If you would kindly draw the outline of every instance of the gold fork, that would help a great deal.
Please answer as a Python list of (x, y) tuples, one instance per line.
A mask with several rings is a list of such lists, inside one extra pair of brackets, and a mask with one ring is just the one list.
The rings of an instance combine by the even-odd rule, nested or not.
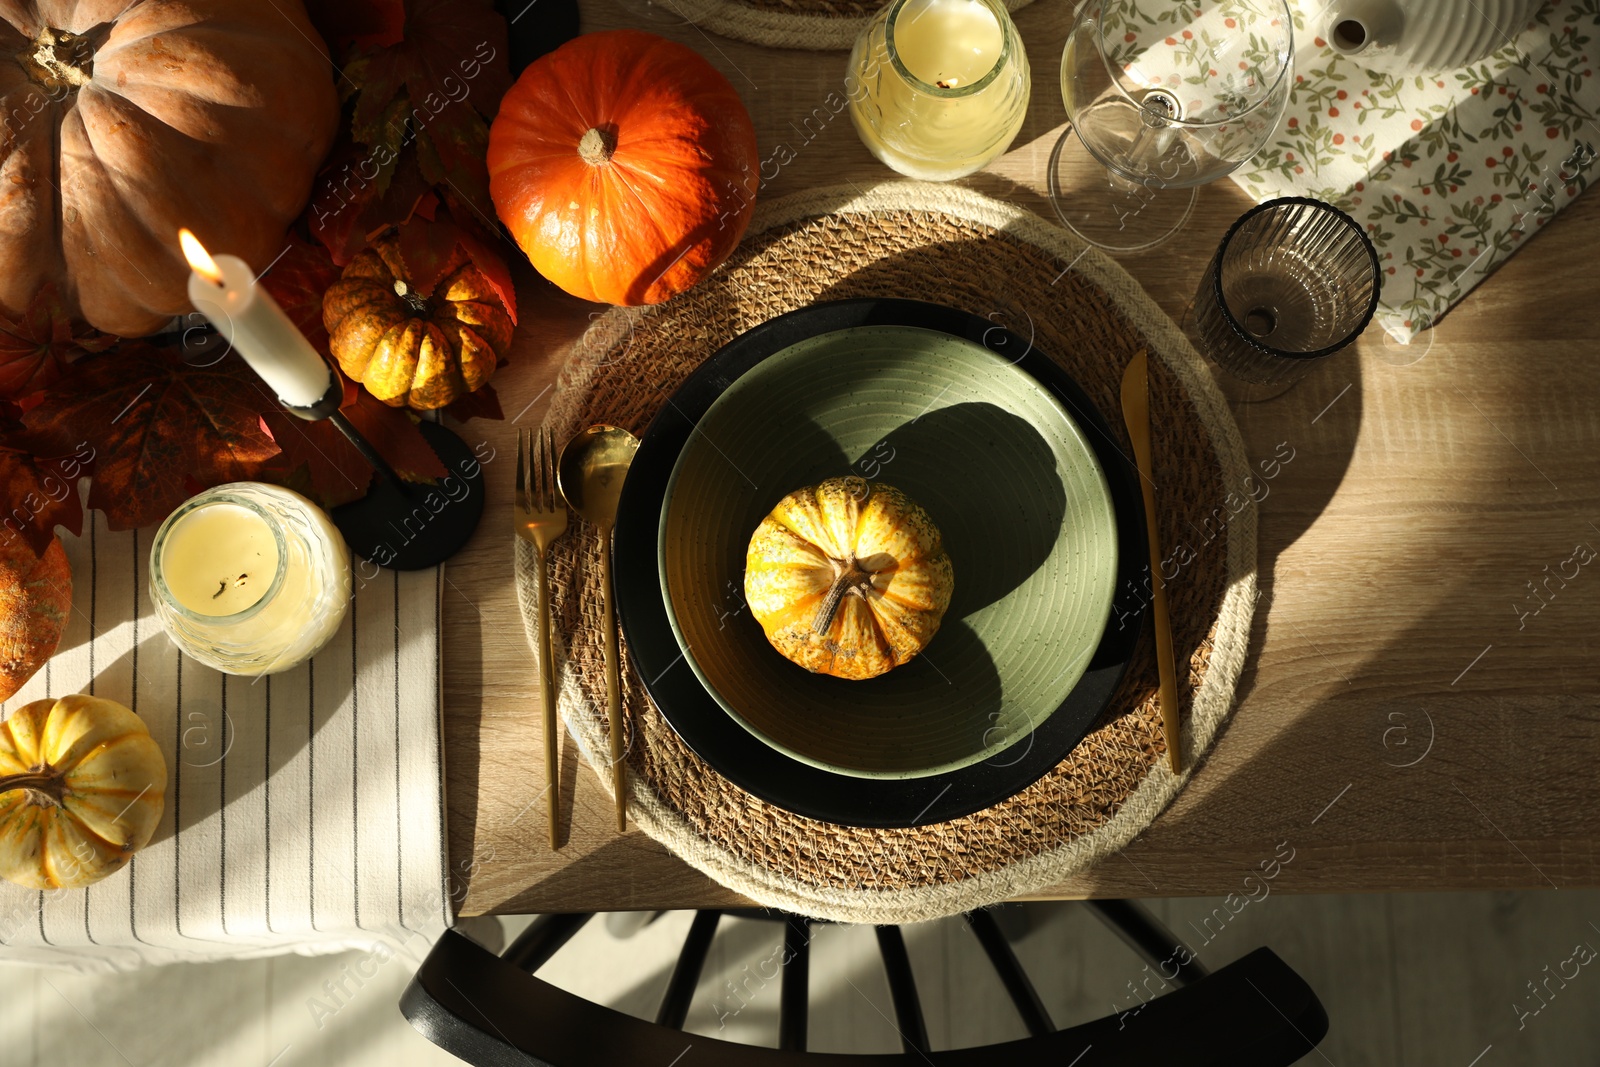
[(557, 755), (556, 698), (554, 684), (548, 569), (548, 551), (552, 543), (566, 532), (569, 515), (555, 476), (556, 451), (551, 430), (543, 429), (536, 438), (532, 431), (518, 431), (515, 529), (518, 536), (535, 546), (539, 573), (537, 607), (539, 622), (540, 695), (542, 704), (546, 783), (549, 800), (549, 838), (552, 849), (559, 849), (559, 777)]

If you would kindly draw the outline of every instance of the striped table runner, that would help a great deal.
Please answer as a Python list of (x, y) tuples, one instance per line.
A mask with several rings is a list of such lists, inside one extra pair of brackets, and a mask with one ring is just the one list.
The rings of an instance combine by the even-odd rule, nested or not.
[(129, 969), (148, 964), (335, 950), (435, 937), (449, 921), (444, 855), (439, 650), (440, 570), (401, 574), (357, 563), (355, 603), (338, 635), (312, 662), (262, 680), (226, 676), (180, 655), (151, 613), (147, 574), (152, 530), (112, 533), (95, 512), (82, 538), (64, 538), (74, 577), (74, 613), (57, 654), (12, 700), (0, 704), (0, 715), (47, 695), (82, 692), (117, 700), (140, 714), (164, 753), (169, 774), (166, 810), (151, 843), (125, 869), (86, 889), (38, 892), (0, 881), (0, 958), (89, 970)]

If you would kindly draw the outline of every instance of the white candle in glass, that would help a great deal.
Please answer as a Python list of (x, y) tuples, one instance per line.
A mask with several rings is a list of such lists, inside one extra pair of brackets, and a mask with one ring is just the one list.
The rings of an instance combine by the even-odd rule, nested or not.
[(162, 574), (173, 599), (193, 614), (214, 618), (237, 615), (255, 606), (281, 582), (279, 572), (283, 557), (278, 546), (278, 537), (269, 522), (254, 510), (243, 505), (219, 501), (188, 512), (169, 529), (162, 557)]
[(175, 510), (157, 531), (150, 558), (150, 586), (156, 614), (175, 643), (195, 660), (226, 673), (255, 676), (287, 670), (315, 654), (336, 634), (348, 610), (352, 584), (349, 550), (328, 516), (308, 500), (286, 489), (258, 483), (231, 483), (200, 494)]
[(971, 85), (986, 75), (1002, 57), (1004, 35), (997, 19), (987, 7), (971, 0), (909, 0), (896, 23), (894, 43), (901, 61), (914, 78), (940, 88), (953, 89)]
[(855, 43), (846, 84), (853, 122), (864, 144), (888, 166), (911, 177), (944, 181), (974, 172), (1004, 152), (1022, 126), (1030, 93), (1028, 62), (1012, 22), (1001, 0), (897, 0), (880, 11)]
[(313, 406), (325, 396), (333, 382), (330, 368), (265, 289), (259, 286), (251, 269), (237, 257), (226, 255), (211, 256), (193, 233), (185, 229), (179, 231), (180, 244), (192, 271), (187, 288), (192, 305), (207, 318), (286, 405), (303, 408)]

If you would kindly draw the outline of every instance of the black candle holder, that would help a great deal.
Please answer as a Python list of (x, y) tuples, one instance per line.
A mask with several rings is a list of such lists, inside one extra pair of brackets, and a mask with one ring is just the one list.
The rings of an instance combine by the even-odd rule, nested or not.
[(333, 508), (330, 516), (352, 550), (374, 564), (399, 570), (418, 570), (437, 565), (457, 553), (475, 531), (484, 510), (485, 492), (481, 466), (469, 446), (456, 434), (439, 423), (422, 420), (418, 429), (447, 472), (436, 484), (405, 482), (340, 410), (344, 386), (335, 374), (328, 391), (316, 404), (302, 408), (284, 404), (285, 410), (306, 421), (330, 420), (374, 469), (375, 475), (364, 498)]

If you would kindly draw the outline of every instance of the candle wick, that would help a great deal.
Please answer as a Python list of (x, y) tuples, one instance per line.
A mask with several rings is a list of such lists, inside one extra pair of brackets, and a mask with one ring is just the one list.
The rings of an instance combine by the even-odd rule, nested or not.
[[(212, 595), (211, 599), (215, 600), (221, 596), (226, 590), (229, 583), (229, 579), (219, 580), (219, 588), (217, 592)], [(232, 580), (234, 586), (239, 587), (243, 585), (248, 578), (248, 573), (241, 573), (237, 578)]]

